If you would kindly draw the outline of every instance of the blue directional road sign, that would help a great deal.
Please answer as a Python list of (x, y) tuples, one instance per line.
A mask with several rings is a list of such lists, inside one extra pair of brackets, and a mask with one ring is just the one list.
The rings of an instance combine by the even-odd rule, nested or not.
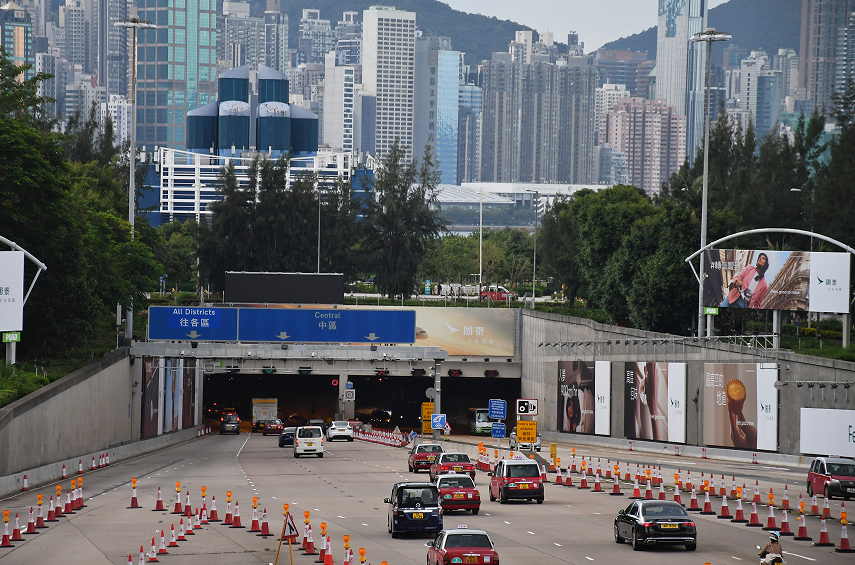
[(505, 434), (505, 424), (498, 422), (493, 422), (491, 430), (491, 437), (496, 438), (502, 439), (506, 437)]
[(153, 306), (149, 308), (149, 339), (158, 340), (186, 340), (221, 341), (238, 341), (238, 308), (191, 307)]
[(415, 310), (369, 310), (321, 309), (241, 308), (239, 320), (239, 341), (252, 342), (344, 343), (415, 343)]
[(431, 414), (431, 429), (436, 430), (441, 430), (445, 427), (446, 423), (446, 414)]
[(489, 399), (489, 413), (488, 415), (490, 419), (500, 420), (504, 420), (507, 416), (506, 401), (501, 399)]

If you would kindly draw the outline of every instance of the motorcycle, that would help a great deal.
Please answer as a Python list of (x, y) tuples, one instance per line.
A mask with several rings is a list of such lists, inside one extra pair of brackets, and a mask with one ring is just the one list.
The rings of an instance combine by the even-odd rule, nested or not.
[[(770, 562), (774, 565), (784, 565), (785, 562), (783, 561), (782, 557), (776, 557)], [(768, 554), (768, 551), (765, 551), (760, 554), (761, 559), (760, 561), (761, 565), (767, 565), (765, 558)], [(762, 550), (762, 547), (758, 545), (755, 546), (758, 550)]]

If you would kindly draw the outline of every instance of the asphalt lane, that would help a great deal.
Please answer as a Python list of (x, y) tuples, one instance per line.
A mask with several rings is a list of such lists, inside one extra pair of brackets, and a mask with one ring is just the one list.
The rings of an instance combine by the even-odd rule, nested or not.
[[(128, 563), (129, 552), (137, 565), (141, 543), (149, 551), (152, 537), (169, 528), (179, 518), (167, 512), (152, 512), (160, 485), (166, 509), (171, 510), (175, 499), (175, 481), (181, 481), (181, 504), (189, 489), (192, 507), (201, 506), (200, 489), (206, 485), (209, 509), (214, 495), (221, 519), (225, 513), (227, 489), (240, 504), (242, 523), (249, 527), (252, 517), (251, 497), (259, 497), (259, 514), (266, 507), (272, 533), (282, 529), (282, 504), (287, 502), (302, 534), (303, 511), (309, 511), (316, 545), (320, 543), (320, 523), (326, 522), (335, 564), (343, 562), (343, 535), (348, 535), (358, 560), (358, 548), (365, 547), (368, 563), (424, 564), (430, 536), (406, 536), (393, 540), (387, 532), (387, 509), (383, 501), (397, 480), (427, 479), (427, 473), (413, 475), (407, 471), (407, 451), (360, 441), (326, 443), (325, 458), (294, 458), (292, 448), (279, 448), (276, 436), (242, 434), (238, 436), (212, 435), (84, 475), (84, 493), (88, 507), (8, 549), (0, 549), (0, 563)], [(446, 528), (464, 524), (489, 531), (505, 565), (615, 563), (668, 564), (757, 562), (755, 544), (763, 545), (768, 534), (712, 516), (694, 516), (699, 530), (698, 550), (692, 554), (681, 547), (652, 549), (634, 553), (628, 544), (616, 545), (611, 527), (617, 510), (628, 505), (627, 496), (617, 497), (548, 484), (545, 504), (511, 502), (505, 505), (488, 501), (486, 473), (479, 473), (476, 480), (483, 500), (479, 516), (456, 512), (445, 513)], [(210, 523), (159, 561), (163, 563), (197, 564), (274, 563), (277, 550), (276, 536), (264, 539), (246, 531)], [(853, 563), (852, 555), (837, 554), (832, 549), (784, 539), (787, 563)], [(51, 494), (54, 486), (46, 486), (0, 502), (0, 508), (20, 513), (23, 528), (38, 493)], [(129, 509), (132, 477), (137, 477), (140, 510)], [(828, 520), (831, 541), (839, 541), (840, 523)], [(316, 560), (294, 551), (294, 564), (307, 565)], [(809, 534), (819, 538), (818, 519), (808, 518)], [(279, 557), (279, 563), (290, 563), (286, 545)], [(764, 507), (757, 509), (764, 524), (768, 510)], [(703, 460), (711, 469), (727, 465)], [(721, 499), (714, 499), (713, 508), (718, 511)], [(791, 514), (791, 529), (798, 527)]]

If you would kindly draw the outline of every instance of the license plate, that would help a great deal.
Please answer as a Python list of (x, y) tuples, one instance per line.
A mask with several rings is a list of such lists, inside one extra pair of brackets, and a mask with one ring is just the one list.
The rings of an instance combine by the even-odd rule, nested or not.
[(312, 442), (307, 442), (307, 446), (310, 447), (311, 447), (315, 444)]
[(855, 493), (855, 488), (847, 488), (847, 492), (850, 493)]
[(428, 461), (433, 462), (435, 461), (436, 457), (437, 456), (428, 456)]
[(676, 529), (678, 528), (678, 524), (659, 524), (659, 527), (662, 529)]
[(462, 493), (454, 493), (453, 495), (453, 499), (462, 499), (464, 498), (464, 494)]
[(415, 519), (424, 519), (424, 513), (420, 512), (415, 512), (413, 513), (412, 514), (412, 518)]
[(529, 486), (531, 486), (527, 483), (522, 483), (518, 485), (520, 489), (529, 489)]
[(453, 469), (455, 472), (459, 472), (462, 471), (462, 466), (454, 466)]
[(468, 564), (477, 564), (478, 560), (477, 556), (465, 556), (465, 560), (464, 562)]

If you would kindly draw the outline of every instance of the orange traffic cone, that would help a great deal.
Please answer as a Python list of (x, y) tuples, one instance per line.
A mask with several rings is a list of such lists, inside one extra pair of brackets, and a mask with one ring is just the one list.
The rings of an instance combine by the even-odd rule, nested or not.
[(763, 529), (767, 531), (778, 531), (779, 529), (777, 526), (775, 517), (774, 512), (774, 506), (770, 504), (769, 507), (769, 514), (767, 518), (767, 525)]
[(630, 464), (628, 461), (626, 464), (626, 469), (624, 479), (625, 481), (629, 481), (631, 480), (630, 471)]
[(59, 521), (56, 519), (55, 508), (53, 499), (52, 495), (50, 498), (50, 502), (47, 519), (44, 521), (49, 522), (54, 522)]
[(726, 492), (725, 481), (724, 475), (722, 473), (720, 483), (719, 496), (724, 496)]
[(722, 501), (720, 513), (717, 517), (719, 519), (733, 519), (729, 511), (726, 494), (722, 494)]
[(666, 500), (666, 496), (664, 488), (664, 481), (660, 477), (659, 481), (659, 485), (658, 500)]
[(623, 494), (620, 490), (619, 481), (619, 477), (615, 475), (614, 480), (613, 490), (608, 494), (615, 496), (622, 496)]
[(216, 505), (216, 501), (215, 496), (212, 495), (212, 506), (209, 518), (208, 517), (209, 522), (217, 522), (221, 521), (218, 517)]
[(168, 554), (165, 538), (165, 531), (161, 529), (161, 536), (160, 545), (158, 551), (158, 555), (163, 555)]
[(0, 547), (15, 547), (11, 542), (11, 537), (9, 531), (8, 514), (8, 510), (4, 510), (4, 532), (0, 541)]
[(782, 509), (782, 519), (781, 528), (779, 533), (783, 536), (794, 536), (794, 533), (790, 529), (788, 519), (788, 513), (787, 509)]
[(177, 537), (177, 541), (187, 541), (185, 535), (185, 530), (183, 521), (183, 517), (180, 520), (178, 536)]
[(752, 509), (749, 522), (745, 526), (752, 527), (762, 527), (762, 525), (759, 521), (759, 517), (757, 513), (756, 504), (753, 500), (752, 502)]
[(820, 538), (819, 542), (814, 542), (814, 546), (834, 547), (834, 543), (830, 542), (828, 534), (826, 525), (826, 521), (824, 517), (821, 518)]
[(132, 496), (130, 504), (129, 509), (136, 509), (141, 508), (138, 502), (136, 484), (137, 480), (132, 478)]
[(742, 500), (739, 496), (736, 499), (736, 508), (735, 515), (731, 522), (736, 523), (747, 523), (747, 521), (744, 517), (744, 514), (742, 506)]
[(43, 513), (41, 502), (42, 504), (42, 500), (40, 497), (36, 518), (36, 529), (44, 529), (49, 527), (45, 523), (44, 517), (42, 511)]
[(170, 541), (168, 545), (168, 547), (178, 547), (174, 524), (172, 524), (171, 527), (171, 536)]
[(162, 494), (161, 487), (158, 487), (156, 506), (154, 510), (152, 511), (165, 511), (165, 509), (162, 498)]
[(804, 514), (800, 514), (799, 519), (799, 525), (797, 535), (793, 538), (799, 541), (812, 541), (812, 537), (808, 536), (806, 528), (805, 519)]
[(324, 565), (334, 565), (334, 564), (330, 542), (330, 538), (331, 537), (327, 536), (326, 541), (327, 551), (324, 557)]
[(646, 483), (645, 494), (644, 496), (645, 500), (653, 500), (653, 493), (651, 484), (651, 480), (648, 478)]
[(239, 509), (238, 500), (235, 503), (235, 509), (233, 517), (233, 524), (229, 527), (236, 528), (243, 528), (240, 521)]
[(202, 529), (201, 518), (201, 510), (198, 508), (196, 508), (195, 514), (194, 529)]
[(737, 495), (737, 487), (735, 481), (735, 476), (732, 476), (732, 480), (730, 494), (730, 498), (732, 499), (736, 499)]
[(825, 519), (831, 518), (830, 508), (829, 506), (828, 497), (824, 497), (824, 502), (822, 514), (823, 518), (827, 518)]
[(327, 543), (327, 536), (323, 535), (323, 529), (322, 532), (320, 543), (319, 557), (316, 563), (324, 563), (326, 555), (328, 550)]
[(225, 517), (223, 525), (227, 526), (231, 526), (233, 523), (233, 515), (231, 507), (231, 502), (230, 499), (227, 503), (227, 508)]
[(692, 483), (691, 474), (691, 470), (687, 468), (687, 476), (686, 480), (684, 484), (684, 492), (691, 492), (693, 488)]
[(558, 485), (562, 485), (563, 483), (562, 476), (562, 472), (560, 467), (556, 467), (556, 475), (555, 484)]
[(544, 483), (545, 482), (547, 481), (547, 473), (545, 464), (542, 464), (541, 471), (541, 479)]
[(144, 565), (145, 561), (145, 555), (144, 548), (142, 545), (140, 548), (138, 565)]
[(179, 515), (183, 514), (183, 511), (180, 500), (180, 489), (176, 488), (176, 497), (172, 514), (176, 514)]
[[(195, 535), (193, 522), (192, 518), (188, 518), (188, 519), (186, 527), (184, 531), (184, 535), (188, 536)], [(183, 517), (179, 520), (183, 525), (183, 522), (184, 518)]]
[(785, 484), (784, 491), (781, 504), (782, 509), (789, 509), (788, 487), (789, 486)]
[(313, 539), (311, 524), (307, 524), (307, 530), (305, 538), (306, 540), (305, 551), (304, 555), (317, 555), (317, 552), (315, 550)]
[(601, 485), (599, 472), (595, 475), (595, 479), (594, 488), (591, 492), (599, 493), (606, 492), (602, 489)]
[(581, 474), (581, 478), (580, 485), (577, 487), (580, 489), (586, 489), (590, 488), (587, 483), (587, 479), (584, 470), (583, 470)]
[(680, 491), (679, 486), (675, 486), (673, 501), (677, 503), (682, 505), (682, 503)]
[(190, 497), (189, 488), (186, 493), (184, 508), (183, 512), (185, 516), (192, 519), (193, 513)]
[(151, 548), (147, 562), (151, 563), (152, 562), (158, 562), (157, 555), (156, 545), (155, 543), (155, 539), (153, 536), (151, 543)]
[(634, 481), (633, 492), (632, 497), (631, 495), (630, 499), (643, 499), (643, 496), (641, 494), (639, 485), (637, 476)]
[(570, 469), (566, 469), (566, 476), (564, 482), (564, 486), (568, 487), (572, 487), (573, 486), (571, 473)]
[(693, 488), (691, 492), (690, 505), (687, 511), (700, 511), (701, 509), (698, 504), (698, 502), (695, 489)]
[(840, 547), (835, 549), (836, 552), (841, 553), (851, 553), (855, 552), (855, 550), (851, 549), (849, 542), (847, 529), (847, 525), (845, 520), (843, 520), (841, 534)]
[(759, 492), (759, 480), (755, 480), (755, 486), (754, 493), (752, 501), (758, 504), (762, 503)]
[(20, 526), (19, 521), (19, 516), (17, 512), (15, 515), (15, 522), (13, 530), (12, 535), (11, 541), (23, 541), (21, 534)]
[(256, 506), (254, 506), (253, 511), (251, 525), (249, 532), (260, 532), (260, 525), (258, 515), (258, 511)]
[(269, 530), (269, 526), (266, 509), (265, 507), (262, 514), (261, 530), (258, 536), (262, 537), (266, 537), (272, 535)]
[(820, 515), (818, 506), (817, 501), (816, 495), (815, 493), (812, 497), (811, 510), (810, 515), (814, 516), (818, 516)]
[(36, 531), (36, 527), (34, 515), (34, 510), (31, 506), (26, 532), (25, 530), (24, 534), (37, 534), (40, 533)]
[(711, 507), (711, 502), (709, 496), (709, 488), (705, 488), (705, 492), (704, 507), (700, 514), (705, 515), (715, 515), (715, 513)]

